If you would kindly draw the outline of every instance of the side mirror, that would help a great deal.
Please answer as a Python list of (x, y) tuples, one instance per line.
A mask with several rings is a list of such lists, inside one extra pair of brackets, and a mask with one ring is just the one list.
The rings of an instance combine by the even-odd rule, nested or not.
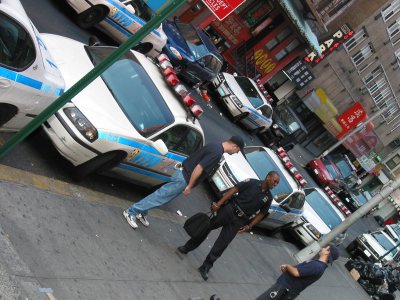
[(152, 146), (162, 155), (166, 155), (168, 153), (168, 149), (166, 145), (163, 140), (159, 139), (152, 143)]
[(291, 210), (288, 204), (286, 203), (284, 204), (280, 204), (279, 206), (284, 210), (286, 211), (284, 212), (290, 212)]
[(100, 41), (97, 37), (92, 35), (92, 36), (89, 37), (89, 41), (88, 42), (89, 46), (98, 46), (100, 45)]

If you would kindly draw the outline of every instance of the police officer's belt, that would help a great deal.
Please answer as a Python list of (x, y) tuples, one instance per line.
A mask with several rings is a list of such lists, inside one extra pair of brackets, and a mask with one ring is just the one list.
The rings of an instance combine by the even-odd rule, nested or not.
[(237, 204), (233, 202), (232, 205), (233, 210), (234, 214), (241, 218), (248, 218), (248, 217), (244, 212)]

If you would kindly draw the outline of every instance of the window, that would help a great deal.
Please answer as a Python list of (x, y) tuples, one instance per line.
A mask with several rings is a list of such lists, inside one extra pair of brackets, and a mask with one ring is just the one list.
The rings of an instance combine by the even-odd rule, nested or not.
[(297, 39), (295, 39), (283, 49), (280, 51), (275, 55), (275, 59), (278, 61), (280, 61), (284, 58), (290, 53), (294, 51), (300, 44), (300, 41)]
[(276, 37), (271, 40), (266, 44), (266, 48), (269, 50), (271, 50), (277, 45), (288, 37), (292, 32), (292, 31), (289, 27), (285, 27), (282, 31), (277, 34)]
[(386, 162), (387, 167), (392, 170), (396, 168), (396, 167), (400, 165), (400, 155), (398, 154), (396, 154), (396, 155)]
[(386, 22), (400, 10), (400, 0), (395, 0), (386, 8), (381, 12), (383, 20)]
[(362, 27), (362, 29), (354, 34), (349, 40), (344, 43), (343, 44), (346, 51), (349, 52), (355, 48), (359, 45), (366, 39), (367, 35), (364, 29)]
[(368, 43), (367, 45), (363, 47), (358, 51), (351, 57), (353, 63), (356, 67), (360, 66), (360, 64), (370, 57), (374, 52), (371, 43)]
[(18, 70), (22, 70), (28, 68), (34, 61), (36, 56), (34, 44), (29, 35), (21, 25), (4, 14), (0, 14), (0, 64), (4, 65), (10, 68)]
[(392, 41), (392, 44), (394, 45), (400, 40), (398, 39), (394, 40), (395, 36), (400, 32), (400, 19), (398, 19), (389, 26), (388, 25), (387, 31), (389, 36)]
[(202, 144), (202, 137), (200, 133), (196, 130), (190, 127), (183, 125), (177, 125), (160, 134), (159, 136), (152, 138), (155, 140), (159, 139), (163, 140), (169, 150), (177, 152), (188, 156), (195, 152)]
[(288, 203), (289, 207), (293, 208), (294, 209), (300, 209), (303, 207), (305, 199), (305, 197), (303, 194), (299, 193), (295, 193), (291, 195), (287, 203)]

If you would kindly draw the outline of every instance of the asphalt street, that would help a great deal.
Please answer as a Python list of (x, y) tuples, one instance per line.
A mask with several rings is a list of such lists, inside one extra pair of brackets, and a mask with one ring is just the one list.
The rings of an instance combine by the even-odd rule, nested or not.
[[(0, 209), (0, 294), (6, 299), (188, 299), (193, 296), (207, 299), (211, 294), (217, 294), (223, 299), (254, 299), (275, 281), (279, 273), (279, 264), (288, 262), (293, 263), (292, 255), (299, 250), (295, 245), (278, 239), (256, 234), (240, 234), (212, 268), (208, 282), (204, 282), (196, 269), (203, 261), (216, 237), (215, 232), (197, 250), (185, 256), (176, 253), (176, 247), (184, 243), (188, 237), (181, 226), (190, 212), (181, 208), (182, 217), (173, 211), (155, 209), (151, 211), (149, 228), (140, 227), (135, 231), (125, 221), (121, 213), (131, 202), (61, 181), (0, 165), (1, 196)], [(357, 283), (353, 281), (343, 266), (347, 259), (343, 256), (329, 268), (323, 278), (303, 293), (299, 299), (321, 299), (321, 294), (326, 299), (368, 299), (369, 297)], [(188, 197), (181, 196), (175, 201), (203, 202), (207, 188), (201, 185)]]

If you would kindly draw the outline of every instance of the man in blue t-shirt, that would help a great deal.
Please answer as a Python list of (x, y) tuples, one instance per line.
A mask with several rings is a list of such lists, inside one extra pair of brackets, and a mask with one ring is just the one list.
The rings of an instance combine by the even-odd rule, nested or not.
[(135, 229), (138, 227), (137, 222), (137, 218), (145, 227), (150, 226), (147, 217), (148, 211), (153, 208), (163, 205), (178, 197), (182, 193), (187, 196), (191, 193), (192, 188), (197, 185), (205, 179), (219, 162), (224, 153), (232, 154), (237, 153), (243, 149), (244, 145), (243, 139), (238, 136), (232, 136), (230, 139), (221, 143), (209, 143), (195, 152), (185, 160), (177, 169), (170, 181), (154, 192), (131, 206), (122, 213), (131, 227)]
[(328, 263), (331, 263), (339, 257), (339, 250), (333, 245), (331, 245), (321, 249), (318, 260), (312, 260), (300, 263), (294, 266), (288, 264), (284, 264), (280, 266), (282, 273), (275, 284), (256, 299), (256, 300), (260, 300), (275, 299), (273, 300), (283, 299), (287, 300), (294, 299), (305, 289), (320, 278), (328, 266)]

